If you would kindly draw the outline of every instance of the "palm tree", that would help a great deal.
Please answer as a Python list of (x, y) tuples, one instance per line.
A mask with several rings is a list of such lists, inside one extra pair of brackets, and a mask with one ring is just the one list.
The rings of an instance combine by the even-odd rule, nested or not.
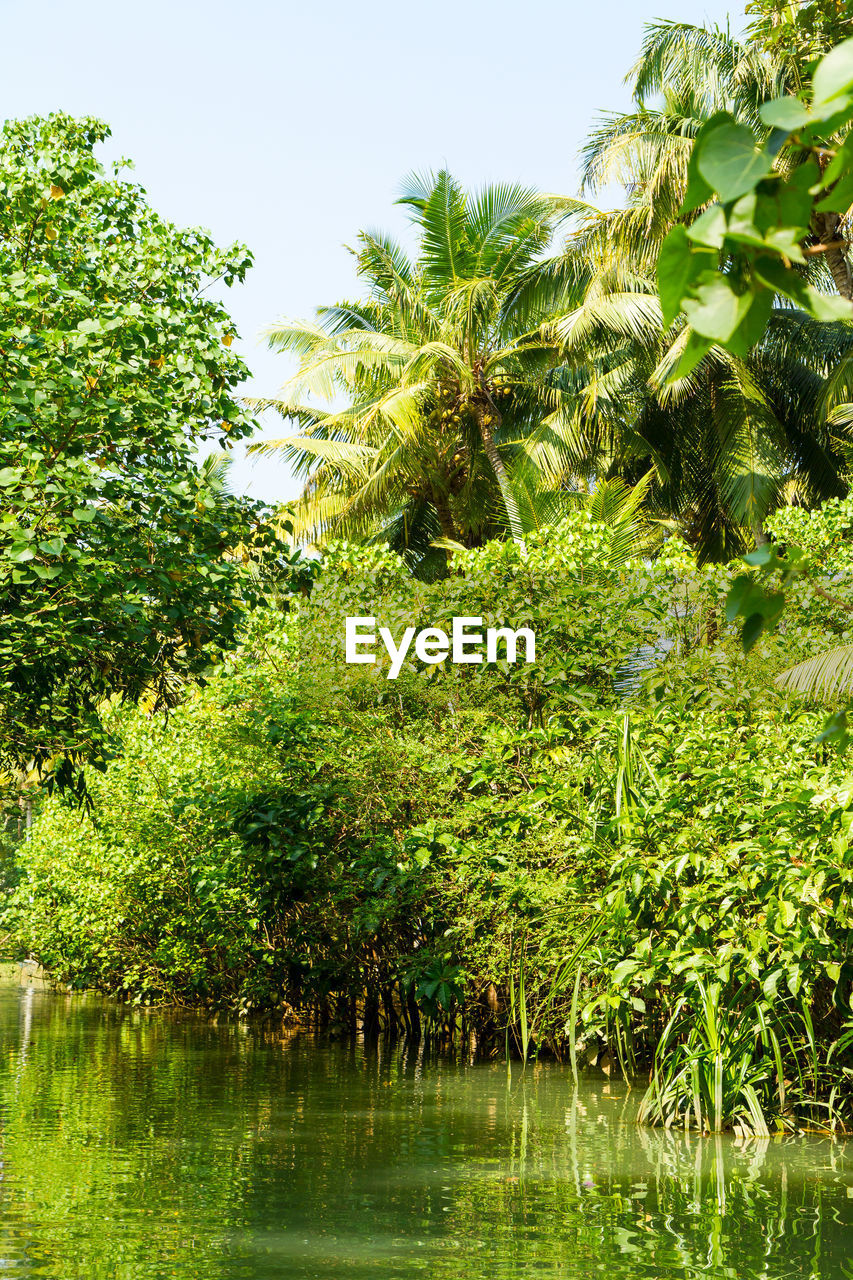
[[(625, 261), (626, 250), (633, 264), (652, 270), (661, 241), (681, 215), (693, 142), (704, 123), (721, 110), (762, 134), (769, 133), (758, 112), (765, 101), (806, 88), (808, 64), (853, 32), (853, 20), (848, 5), (831, 0), (804, 5), (786, 0), (759, 0), (749, 7), (756, 16), (740, 42), (723, 28), (662, 21), (647, 26), (640, 55), (628, 76), (635, 103), (632, 113), (604, 116), (583, 150), (583, 187), (590, 194), (615, 181), (624, 186), (628, 197), (625, 209), (605, 213), (589, 206), (585, 236), (609, 247), (610, 261)], [(835, 215), (815, 214), (807, 246), (820, 249), (816, 270), (846, 298), (853, 298), (853, 278), (849, 262), (851, 228)]]
[(409, 177), (400, 202), (408, 206), (418, 237), (418, 254), (414, 261), (388, 236), (362, 231), (356, 256), (359, 276), (367, 285), (365, 298), (319, 309), (317, 321), (278, 322), (266, 331), (272, 349), (297, 355), (299, 368), (278, 397), (250, 402), (256, 410), (270, 408), (301, 429), (297, 434), (251, 446), (252, 453), (281, 453), (307, 482), (296, 512), (297, 532), (312, 540), (331, 533), (381, 538), (419, 557), (436, 538), (469, 546), (506, 531), (520, 541), (525, 527), (509, 474), (525, 440), (556, 401), (546, 375), (555, 353), (539, 327), (566, 302), (570, 289), (558, 272), (545, 280), (538, 268), (560, 212), (556, 202), (516, 185), (491, 186), (467, 195), (448, 172)]
[(775, 507), (793, 502), (808, 506), (844, 493), (853, 437), (853, 416), (841, 408), (827, 414), (828, 394), (839, 369), (853, 375), (853, 331), (845, 325), (824, 325), (791, 308), (776, 308), (762, 342), (744, 359), (716, 346), (688, 376), (671, 378), (689, 332), (682, 323), (665, 331), (653, 282), (639, 279), (616, 293), (590, 286), (582, 304), (548, 326), (548, 336), (563, 352), (564, 365), (551, 376), (563, 392), (557, 408), (523, 444), (535, 464), (538, 483), (557, 487), (573, 479), (593, 484), (605, 477), (620, 476), (633, 485), (646, 475), (655, 477), (648, 504), (651, 513), (678, 529), (703, 559), (728, 560), (763, 538), (763, 521)]
[[(550, 379), (564, 394), (525, 448), (551, 481), (621, 475), (633, 483), (651, 470), (657, 476), (650, 503), (696, 546), (702, 558), (728, 559), (763, 537), (763, 519), (777, 504), (794, 501), (812, 504), (844, 492), (853, 410), (846, 402), (853, 394), (853, 335), (842, 325), (817, 325), (782, 300), (760, 347), (744, 360), (716, 347), (694, 368), (677, 377), (691, 335), (682, 317), (665, 331), (657, 295), (656, 266), (662, 240), (678, 221), (694, 219), (700, 211), (682, 213), (693, 141), (703, 124), (717, 111), (727, 110), (752, 127), (760, 127), (761, 102), (797, 88), (801, 71), (783, 43), (770, 37), (779, 30), (775, 11), (792, 7), (765, 0), (756, 25), (742, 44), (721, 29), (661, 22), (648, 27), (641, 55), (631, 73), (636, 109), (626, 115), (605, 117), (584, 150), (584, 185), (587, 193), (619, 181), (625, 190), (624, 208), (603, 211), (585, 200), (565, 201), (564, 212), (575, 219), (575, 228), (548, 272), (574, 278), (580, 302), (546, 327), (545, 334), (562, 352), (564, 364)], [(846, 292), (850, 281), (845, 246), (838, 243), (838, 227), (813, 227), (809, 275), (820, 286)], [(824, 42), (832, 35), (826, 23), (818, 33)], [(841, 14), (840, 31), (852, 20)]]

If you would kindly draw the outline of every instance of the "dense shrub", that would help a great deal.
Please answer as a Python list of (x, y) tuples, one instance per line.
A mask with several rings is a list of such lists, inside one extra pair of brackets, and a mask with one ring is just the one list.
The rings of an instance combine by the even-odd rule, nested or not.
[[(624, 561), (607, 530), (581, 513), (523, 555), (506, 542), (458, 555), (446, 580), (414, 583), (397, 557), (383, 549), (331, 547), (310, 600), (292, 617), (256, 612), (238, 650), (165, 723), (119, 714), (125, 754), (97, 781), (92, 817), (50, 802), (26, 851), (26, 876), (8, 913), (20, 937), (60, 981), (99, 987), (125, 999), (316, 1015), (352, 1028), (475, 1033), (502, 1051), (506, 1040), (525, 1055), (546, 1049), (588, 1062), (607, 1052), (629, 1071), (657, 1067), (646, 1110), (652, 1119), (713, 1127), (732, 1122), (754, 1130), (842, 1112), (849, 1097), (849, 793), (844, 761), (815, 741), (823, 716), (774, 689), (770, 675), (807, 648), (810, 599), (801, 593), (777, 635), (764, 638), (747, 659), (720, 618), (728, 574), (717, 567), (697, 572), (686, 552), (672, 545), (653, 564)], [(351, 666), (343, 661), (344, 617), (357, 612), (390, 627), (444, 625), (456, 614), (537, 631), (536, 665), (427, 666), (410, 657), (394, 682), (383, 665)], [(834, 624), (820, 612), (812, 634), (822, 640)]]

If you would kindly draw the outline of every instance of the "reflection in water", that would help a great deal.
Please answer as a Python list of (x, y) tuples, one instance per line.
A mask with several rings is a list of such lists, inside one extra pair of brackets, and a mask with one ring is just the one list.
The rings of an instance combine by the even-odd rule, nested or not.
[(570, 1074), (556, 1064), (514, 1069), (427, 1061), (415, 1049), (372, 1049), (298, 1036), (280, 1040), (240, 1027), (122, 1009), (90, 997), (64, 997), (8, 986), (0, 989), (0, 1276), (76, 1280), (346, 1280), (370, 1276), (378, 1280), (609, 1276), (619, 1280), (707, 1277), (853, 1279), (853, 1147), (817, 1137), (744, 1142), (641, 1129), (634, 1123), (637, 1094), (600, 1077), (573, 1091)]

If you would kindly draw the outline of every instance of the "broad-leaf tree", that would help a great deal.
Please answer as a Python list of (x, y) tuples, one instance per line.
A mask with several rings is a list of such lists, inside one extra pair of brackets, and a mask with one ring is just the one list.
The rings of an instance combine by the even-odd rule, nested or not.
[[(761, 127), (750, 129), (721, 112), (706, 123), (696, 140), (684, 208), (705, 210), (689, 228), (674, 227), (663, 246), (657, 273), (664, 316), (673, 320), (684, 311), (693, 330), (694, 354), (715, 345), (735, 354), (749, 353), (766, 339), (774, 297), (781, 297), (810, 316), (825, 330), (853, 331), (853, 307), (846, 297), (830, 298), (808, 282), (808, 259), (823, 250), (841, 251), (848, 269), (849, 229), (853, 201), (853, 39), (845, 40), (818, 61), (805, 92), (776, 98), (761, 107)], [(826, 568), (801, 548), (789, 545), (782, 557), (776, 547), (761, 547), (746, 559), (762, 576), (782, 588), (768, 590), (748, 572), (737, 580), (726, 603), (729, 618), (744, 617), (743, 641), (747, 648), (777, 623), (785, 604), (785, 587), (796, 577)], [(851, 646), (840, 646), (792, 669), (784, 678), (789, 687), (820, 694), (849, 690)], [(853, 421), (853, 362), (848, 349), (837, 362), (824, 387), (823, 405), (828, 421), (841, 425)], [(839, 231), (836, 243), (813, 243), (814, 218), (828, 216)], [(845, 740), (843, 718), (826, 733)]]
[[(625, 271), (653, 269), (662, 239), (676, 223), (690, 223), (697, 210), (683, 208), (694, 142), (704, 125), (723, 111), (735, 122), (767, 137), (771, 128), (762, 115), (762, 105), (784, 95), (797, 95), (809, 86), (813, 61), (853, 34), (853, 17), (841, 0), (822, 0), (805, 4), (783, 0), (758, 0), (746, 9), (753, 19), (740, 40), (723, 28), (665, 21), (648, 25), (639, 57), (628, 76), (635, 103), (631, 113), (604, 115), (584, 148), (584, 190), (590, 195), (615, 182), (622, 186), (627, 196), (625, 208), (603, 211), (586, 206), (583, 236), (593, 242), (615, 280)], [(816, 209), (807, 233), (812, 243), (825, 245), (823, 261), (842, 296), (851, 297), (851, 274), (845, 257), (850, 243), (846, 228)]]
[(234, 325), (208, 286), (242, 279), (251, 259), (241, 245), (219, 251), (204, 231), (177, 229), (152, 210), (141, 187), (102, 167), (94, 152), (110, 131), (98, 120), (57, 115), (8, 123), (0, 136), (0, 493), (0, 757), (9, 766), (35, 764), (43, 775), (61, 784), (80, 779), (79, 765), (98, 761), (106, 749), (100, 714), (107, 699), (147, 695), (155, 707), (168, 701), (174, 677), (202, 669), (212, 648), (229, 645), (239, 614), (240, 573), (227, 551), (250, 533), (255, 520), (244, 504), (215, 495), (208, 475), (196, 465), (197, 448), (208, 438), (224, 443), (248, 433), (252, 425), (234, 395), (246, 369), (230, 348)]
[[(703, 210), (689, 225), (673, 227), (662, 247), (658, 265), (658, 281), (665, 320), (672, 321), (683, 311), (693, 332), (683, 365), (693, 365), (714, 342), (743, 354), (762, 338), (777, 296), (821, 321), (853, 322), (852, 289), (843, 286), (850, 273), (848, 232), (853, 204), (853, 39), (843, 42), (818, 63), (809, 92), (801, 97), (785, 95), (761, 106), (761, 127), (751, 128), (720, 111), (704, 125), (695, 143), (683, 211)], [(843, 272), (832, 272), (841, 298), (828, 296), (809, 280), (810, 260), (828, 258), (832, 253), (841, 257)], [(815, 238), (816, 220), (823, 219), (835, 239)]]

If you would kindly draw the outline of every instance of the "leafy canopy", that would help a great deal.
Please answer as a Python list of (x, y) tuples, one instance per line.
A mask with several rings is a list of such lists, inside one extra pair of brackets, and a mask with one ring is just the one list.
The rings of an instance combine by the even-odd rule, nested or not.
[(229, 645), (239, 610), (240, 570), (226, 552), (251, 534), (256, 517), (243, 502), (217, 494), (194, 460), (199, 446), (212, 438), (224, 444), (249, 432), (252, 425), (233, 394), (245, 375), (245, 365), (230, 350), (234, 326), (208, 286), (242, 279), (252, 259), (242, 245), (218, 250), (205, 232), (172, 227), (149, 206), (142, 188), (103, 168), (94, 152), (110, 131), (96, 120), (58, 114), (8, 123), (0, 136), (0, 515), (0, 757), (8, 767), (32, 763), (64, 785), (83, 761), (97, 762), (105, 746), (100, 715), (104, 699), (148, 695), (155, 706), (168, 702), (175, 677), (201, 669), (210, 648)]
[[(665, 323), (672, 323), (683, 310), (692, 334), (676, 374), (683, 377), (716, 343), (742, 356), (763, 336), (776, 295), (820, 321), (853, 321), (850, 290), (839, 284), (840, 297), (832, 297), (807, 280), (808, 259), (835, 252), (846, 244), (839, 229), (853, 204), (853, 135), (848, 130), (853, 117), (853, 38), (838, 45), (816, 65), (809, 93), (797, 97), (785, 94), (760, 106), (761, 128), (737, 122), (727, 111), (718, 112), (702, 127), (692, 153), (684, 211), (703, 210), (690, 225), (673, 227), (662, 247), (658, 264), (658, 281)], [(829, 214), (829, 233), (815, 240), (814, 231)]]

